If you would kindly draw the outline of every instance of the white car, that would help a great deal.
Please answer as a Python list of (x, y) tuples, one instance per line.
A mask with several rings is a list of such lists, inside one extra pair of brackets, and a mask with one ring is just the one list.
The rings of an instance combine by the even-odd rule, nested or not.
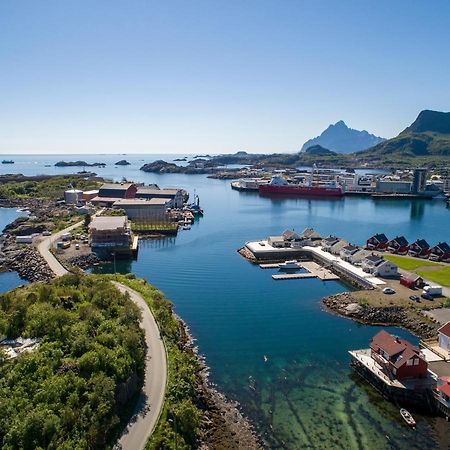
[(383, 293), (386, 294), (390, 294), (388, 295), (394, 294), (397, 292), (393, 289), (389, 287), (387, 287), (383, 289)]

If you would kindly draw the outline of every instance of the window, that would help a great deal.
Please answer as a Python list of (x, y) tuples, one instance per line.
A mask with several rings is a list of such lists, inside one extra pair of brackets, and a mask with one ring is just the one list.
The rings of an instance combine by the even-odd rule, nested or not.
[(419, 365), (419, 358), (414, 358), (413, 362), (414, 360), (414, 365), (417, 366), (415, 365)]
[(412, 366), (413, 364), (413, 360), (411, 359), (409, 359), (406, 363), (407, 366)]

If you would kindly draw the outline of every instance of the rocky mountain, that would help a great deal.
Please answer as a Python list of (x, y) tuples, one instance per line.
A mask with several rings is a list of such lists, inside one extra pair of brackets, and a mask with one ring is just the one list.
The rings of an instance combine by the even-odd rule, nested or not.
[(369, 133), (365, 130), (361, 131), (349, 128), (342, 120), (332, 125), (331, 125), (319, 136), (309, 140), (304, 144), (301, 150), (302, 152), (314, 145), (318, 145), (338, 153), (352, 153), (358, 151), (364, 150), (384, 141), (384, 138), (379, 137)]
[(418, 116), (414, 122), (396, 137), (385, 141), (377, 145), (366, 151), (360, 152), (356, 156), (366, 156), (372, 160), (382, 158), (431, 157), (435, 158), (442, 157), (450, 157), (450, 113), (424, 110)]

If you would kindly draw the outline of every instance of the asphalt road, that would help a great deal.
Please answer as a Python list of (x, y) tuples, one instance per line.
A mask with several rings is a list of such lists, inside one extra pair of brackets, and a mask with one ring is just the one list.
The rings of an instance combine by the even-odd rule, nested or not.
[[(115, 448), (126, 450), (142, 450), (156, 425), (163, 406), (167, 377), (167, 364), (165, 348), (158, 327), (149, 307), (141, 295), (121, 283), (112, 282), (121, 292), (128, 292), (132, 301), (142, 310), (141, 326), (145, 333), (145, 343), (147, 348), (145, 360), (145, 375), (143, 388), (133, 414)], [(38, 245), (38, 250), (57, 277), (62, 276), (68, 273), (64, 266), (60, 263), (50, 251), (51, 245), (60, 239), (62, 235), (81, 225), (82, 221), (69, 227), (42, 240)]]

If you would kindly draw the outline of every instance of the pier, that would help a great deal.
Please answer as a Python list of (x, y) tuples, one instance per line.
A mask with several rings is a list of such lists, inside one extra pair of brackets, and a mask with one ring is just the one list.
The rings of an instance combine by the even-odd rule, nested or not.
[[(307, 270), (307, 272), (299, 273), (289, 273), (275, 274), (271, 276), (275, 280), (304, 279), (313, 278), (318, 278), (323, 281), (335, 281), (341, 279), (337, 275), (333, 273), (329, 270), (312, 261), (301, 261), (301, 267)], [(262, 269), (278, 269), (280, 265), (276, 263), (274, 264), (261, 264), (258, 266)]]

